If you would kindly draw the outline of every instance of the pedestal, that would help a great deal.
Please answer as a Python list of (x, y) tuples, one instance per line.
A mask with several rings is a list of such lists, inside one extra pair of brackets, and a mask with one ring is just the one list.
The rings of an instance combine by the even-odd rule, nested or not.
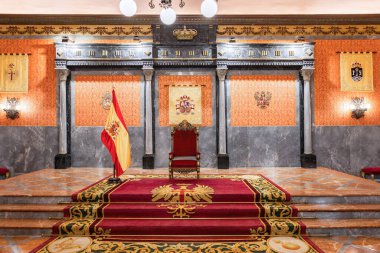
[(69, 154), (59, 154), (55, 156), (55, 169), (65, 169), (71, 167), (71, 155)]
[(317, 164), (316, 155), (312, 154), (302, 154), (301, 157), (301, 167), (304, 168), (316, 168), (317, 166)]
[(219, 154), (217, 158), (218, 162), (218, 169), (229, 169), (229, 155), (227, 154)]
[(143, 169), (154, 169), (154, 155), (144, 155), (143, 158)]

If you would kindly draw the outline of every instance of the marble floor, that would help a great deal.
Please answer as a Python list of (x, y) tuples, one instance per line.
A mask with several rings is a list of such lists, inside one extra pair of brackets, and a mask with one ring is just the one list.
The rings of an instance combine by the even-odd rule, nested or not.
[[(244, 168), (224, 170), (210, 169), (201, 169), (201, 174), (261, 174), (267, 177), (287, 190), (291, 195), (300, 197), (307, 196), (380, 196), (380, 183), (364, 179), (325, 168), (320, 167), (316, 169), (290, 168)], [(45, 169), (0, 181), (0, 197), (69, 197), (73, 193), (112, 174), (112, 168), (71, 168), (63, 170)], [(323, 250), (327, 253), (371, 253), (380, 252), (380, 235), (373, 235), (372, 237), (364, 236), (355, 237), (345, 236), (313, 237), (312, 240)], [(0, 253), (14, 253), (29, 252), (47, 238), (37, 236), (0, 236)], [(330, 205), (304, 205), (300, 203), (296, 206), (301, 210), (339, 210), (358, 209), (378, 211), (380, 205), (359, 205), (355, 204), (347, 205), (334, 204)], [(127, 174), (168, 174), (167, 169), (142, 170), (137, 168), (129, 169)], [(31, 205), (23, 207), (19, 205), (0, 205), (0, 210), (7, 211), (23, 208), (27, 211), (35, 211), (39, 209), (39, 205)], [(45, 211), (59, 211), (63, 205), (50, 205), (51, 210)], [(313, 219), (304, 220), (308, 227), (313, 227), (313, 222), (321, 222)], [(48, 223), (47, 227), (51, 227), (55, 220), (42, 220)], [(327, 227), (330, 222), (327, 218), (324, 222)], [(374, 222), (380, 227), (380, 219)], [(368, 220), (369, 227), (374, 220)], [(18, 220), (6, 219), (10, 222)], [(342, 227), (348, 225), (341, 223)], [(35, 226), (34, 222), (31, 226)]]
[[(244, 168), (224, 170), (212, 169), (206, 168), (201, 170), (201, 174), (261, 174), (283, 187), (293, 196), (380, 196), (380, 183), (321, 167), (314, 169), (306, 169), (294, 167), (289, 168), (281, 167), (279, 168)], [(45, 169), (0, 181), (0, 196), (69, 196), (74, 192), (79, 190), (111, 174), (112, 170), (109, 168), (72, 168), (63, 170)], [(142, 170), (134, 168), (127, 171), (128, 174), (168, 174), (167, 169)]]

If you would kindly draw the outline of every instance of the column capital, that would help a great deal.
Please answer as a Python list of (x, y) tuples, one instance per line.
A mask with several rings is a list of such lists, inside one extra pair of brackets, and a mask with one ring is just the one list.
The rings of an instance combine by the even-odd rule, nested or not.
[(68, 69), (57, 69), (57, 72), (59, 77), (59, 81), (67, 81), (67, 79), (70, 74), (70, 70)]
[(301, 69), (301, 73), (304, 80), (305, 81), (310, 81), (313, 74), (314, 73), (314, 69), (308, 68), (306, 69)]
[(142, 69), (144, 76), (145, 80), (148, 81), (152, 81), (152, 76), (153, 78), (154, 71), (153, 67), (148, 66), (144, 66)]
[(225, 66), (221, 66), (219, 67), (218, 65), (218, 68), (216, 70), (218, 77), (219, 81), (223, 81), (227, 78), (226, 77), (228, 71), (228, 68)]

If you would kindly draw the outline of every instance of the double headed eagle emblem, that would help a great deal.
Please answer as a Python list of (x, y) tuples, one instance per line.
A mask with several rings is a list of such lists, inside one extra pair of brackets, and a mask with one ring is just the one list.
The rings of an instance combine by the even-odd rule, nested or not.
[(190, 215), (195, 213), (195, 209), (198, 207), (205, 207), (200, 203), (212, 203), (212, 196), (214, 192), (214, 189), (208, 186), (195, 184), (195, 187), (191, 188), (192, 184), (176, 184), (176, 188), (171, 184), (160, 186), (152, 190), (152, 202), (156, 202), (160, 201), (164, 202), (168, 202), (168, 204), (161, 204), (157, 206), (162, 207), (167, 207), (168, 213), (173, 215), (173, 218), (190, 218)]

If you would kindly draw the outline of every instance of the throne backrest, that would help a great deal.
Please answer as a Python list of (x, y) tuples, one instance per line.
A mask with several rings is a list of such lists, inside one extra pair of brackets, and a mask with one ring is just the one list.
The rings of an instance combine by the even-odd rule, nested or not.
[(178, 125), (174, 127), (173, 126), (171, 137), (172, 135), (172, 153), (176, 156), (196, 156), (196, 155), (198, 151), (198, 129), (185, 120)]

